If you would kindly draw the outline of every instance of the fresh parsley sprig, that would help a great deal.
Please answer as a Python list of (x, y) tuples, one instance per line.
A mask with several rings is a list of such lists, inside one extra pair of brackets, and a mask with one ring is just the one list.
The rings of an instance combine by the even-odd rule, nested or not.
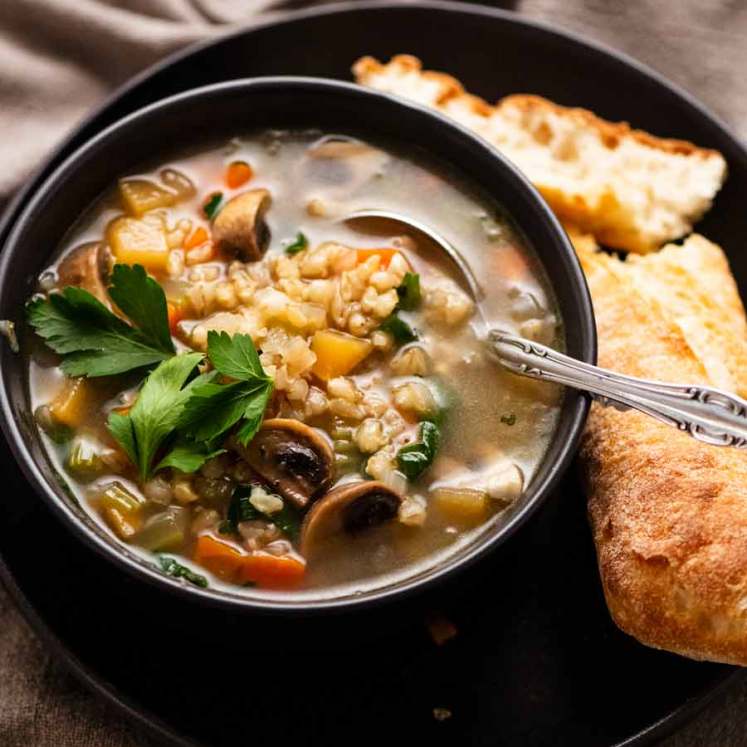
[(165, 295), (159, 284), (149, 277), (142, 266), (115, 265), (108, 294), (123, 313), (131, 319), (133, 326), (113, 313), (92, 294), (78, 287), (67, 287), (60, 293), (53, 293), (49, 297), (32, 300), (26, 307), (28, 322), (53, 350), (64, 357), (61, 366), (65, 375), (94, 377), (109, 376), (152, 365), (168, 359), (176, 353), (170, 336)]

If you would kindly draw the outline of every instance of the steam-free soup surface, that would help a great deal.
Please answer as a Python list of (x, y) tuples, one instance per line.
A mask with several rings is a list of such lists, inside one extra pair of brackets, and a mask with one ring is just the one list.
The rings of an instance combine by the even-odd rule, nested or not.
[(501, 210), (454, 177), (424, 162), (345, 136), (306, 132), (264, 132), (125, 176), (74, 226), (61, 243), (59, 261), (40, 277), (40, 292), (28, 310), (36, 335), (31, 342), (30, 380), (33, 403), (52, 458), (90, 515), (132, 549), (152, 556), (166, 573), (196, 584), (248, 586), (272, 590), (363, 588), (414, 572), (473, 538), (524, 492), (543, 457), (557, 421), (557, 391), (503, 372), (488, 356), (480, 340), (477, 310), (449, 266), (421, 236), (404, 234), (402, 224), (384, 221), (339, 221), (358, 208), (390, 208), (425, 222), (453, 241), (470, 263), (487, 292), (481, 311), (490, 324), (551, 344), (560, 344), (558, 320), (539, 265)]

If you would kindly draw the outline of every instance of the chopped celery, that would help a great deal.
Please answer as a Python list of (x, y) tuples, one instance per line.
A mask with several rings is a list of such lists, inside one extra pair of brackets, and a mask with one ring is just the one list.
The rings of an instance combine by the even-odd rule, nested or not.
[(137, 544), (149, 550), (158, 551), (179, 548), (185, 540), (185, 529), (189, 516), (189, 512), (186, 508), (172, 507), (166, 511), (155, 515), (149, 518), (137, 534), (135, 540)]
[(76, 478), (82, 481), (89, 481), (104, 471), (105, 467), (104, 463), (97, 448), (97, 445), (83, 438), (77, 437), (73, 442), (69, 453), (65, 463), (66, 470)]
[(99, 500), (100, 506), (104, 509), (114, 509), (126, 516), (137, 514), (145, 503), (145, 498), (129, 490), (117, 480), (102, 486)]

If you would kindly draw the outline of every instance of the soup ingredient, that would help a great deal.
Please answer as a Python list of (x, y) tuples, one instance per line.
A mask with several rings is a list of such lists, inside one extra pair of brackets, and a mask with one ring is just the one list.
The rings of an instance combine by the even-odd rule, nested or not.
[[(266, 519), (271, 522), (282, 532), (291, 538), (295, 538), (300, 529), (300, 517), (296, 509), (291, 506), (288, 501), (284, 501), (278, 496), (268, 493), (262, 485), (254, 484), (250, 485), (238, 485), (234, 491), (228, 511), (227, 519), (224, 523), (226, 532), (237, 532), (239, 523), (259, 519)], [(280, 508), (271, 512), (264, 511), (260, 508), (264, 505), (259, 496), (275, 498), (280, 502)], [(222, 534), (225, 529), (221, 528)]]
[(173, 192), (177, 201), (181, 201), (191, 199), (195, 196), (197, 191), (192, 181), (184, 173), (172, 168), (166, 168), (160, 171), (159, 176), (163, 184)]
[(398, 308), (408, 311), (413, 311), (418, 308), (421, 302), (420, 277), (418, 273), (406, 272), (401, 284), (397, 289), (397, 293), (399, 298)]
[(235, 583), (256, 585), (266, 588), (291, 588), (298, 585), (303, 579), (305, 572), (305, 563), (291, 556), (276, 556), (261, 552), (246, 554), (234, 546), (208, 535), (201, 535), (197, 540), (194, 557), (195, 561), (226, 581)]
[(73, 442), (71, 446), (70, 451), (65, 463), (67, 471), (73, 475), (82, 482), (86, 482), (91, 480), (105, 470), (105, 466), (98, 449), (96, 445), (87, 439), (82, 437), (77, 437)]
[(397, 516), (403, 497), (380, 481), (360, 481), (342, 485), (330, 491), (312, 507), (305, 518), (301, 529), (300, 544), (301, 554), (309, 560), (322, 550), (325, 539), (342, 531), (353, 534), (393, 519)]
[(372, 345), (369, 340), (357, 337), (344, 332), (329, 329), (315, 332), (311, 342), (311, 350), (316, 356), (316, 361), (312, 369), (315, 375), (324, 381), (347, 375), (368, 356), (372, 349)]
[(150, 473), (154, 456), (164, 441), (175, 429), (190, 392), (189, 387), (183, 388), (187, 379), (203, 357), (201, 353), (187, 353), (172, 358), (160, 364), (146, 380), (132, 409), (126, 414), (111, 412), (108, 421), (109, 430), (125, 451), (132, 462), (137, 466), (142, 479), (146, 479)]
[(487, 485), (487, 491), (490, 498), (507, 503), (511, 502), (520, 496), (523, 488), (523, 476), (520, 468), (514, 464), (510, 464), (497, 471), (490, 476)]
[(396, 344), (401, 345), (412, 342), (418, 339), (417, 333), (412, 329), (410, 325), (406, 322), (395, 312), (381, 322), (379, 329), (391, 334)]
[(77, 286), (85, 289), (105, 305), (109, 306), (109, 301), (104, 280), (108, 273), (109, 258), (108, 253), (100, 242), (94, 242), (81, 245), (67, 254), (58, 267), (58, 282), (63, 286)]
[(398, 249), (385, 247), (383, 248), (361, 248), (356, 250), (357, 262), (359, 264), (366, 262), (371, 256), (378, 256), (380, 259), (380, 267), (385, 269), (389, 267), (391, 261), (395, 254), (399, 253)]
[(199, 225), (190, 236), (185, 241), (183, 245), (184, 250), (187, 251), (197, 248), (209, 240), (209, 235), (206, 229)]
[(396, 459), (399, 470), (410, 480), (415, 480), (432, 464), (440, 445), (440, 428), (433, 422), (427, 420), (420, 423), (418, 441), (403, 447), (398, 450)]
[(242, 186), (253, 177), (253, 171), (251, 167), (246, 161), (232, 161), (227, 168), (225, 177), (227, 186), (231, 189), (236, 189)]
[(294, 255), (304, 250), (308, 247), (308, 240), (304, 233), (299, 231), (296, 236), (293, 242), (284, 248), (287, 255)]
[(415, 415), (417, 420), (433, 419), (437, 416), (439, 407), (431, 390), (426, 384), (419, 381), (410, 381), (394, 387), (392, 391), (394, 405), (402, 412), (409, 415)]
[(273, 387), (273, 379), (265, 374), (250, 335), (237, 334), (232, 337), (225, 332), (209, 331), (208, 336), (208, 357), (219, 374), (234, 380), (227, 384), (218, 384), (214, 373), (200, 376), (190, 387), (190, 395), (179, 423), (181, 429), (194, 441), (211, 442), (224, 434), (236, 424), (241, 423), (234, 437), (244, 447), (255, 435), (264, 415)]
[(163, 271), (167, 268), (169, 253), (169, 248), (166, 235), (166, 228), (162, 218), (158, 214), (141, 219), (123, 217), (115, 219), (109, 226), (107, 230), (107, 240), (117, 261), (123, 264), (139, 264), (153, 272)]
[(134, 536), (139, 526), (141, 513), (146, 500), (141, 496), (129, 490), (119, 481), (114, 481), (101, 486), (97, 489), (95, 497), (105, 520), (119, 538), (128, 541)]
[(275, 418), (266, 421), (247, 448), (236, 442), (233, 447), (270, 488), (286, 498), (299, 508), (304, 508), (329, 486), (334, 477), (334, 453), (328, 441), (315, 429), (299, 421), (291, 419)]
[(62, 424), (72, 429), (80, 427), (87, 416), (87, 409), (91, 401), (91, 385), (83, 378), (65, 379), (61, 389), (49, 405), (49, 414), (56, 423)]
[(145, 179), (127, 179), (119, 182), (119, 194), (123, 205), (126, 211), (137, 218), (149, 211), (170, 206), (176, 202), (175, 195), (152, 181)]
[(171, 357), (175, 353), (169, 330), (165, 296), (159, 284), (147, 276), (142, 266), (115, 265), (109, 295), (137, 326), (131, 326), (111, 312), (86, 290), (69, 286), (60, 293), (51, 293), (48, 298), (35, 299), (28, 303), (26, 309), (29, 322), (52, 349), (64, 357), (61, 367), (67, 376), (108, 376), (147, 366)]
[(193, 571), (170, 557), (160, 556), (158, 559), (161, 570), (168, 575), (177, 578), (182, 578), (191, 583), (201, 588), (207, 588), (209, 584), (206, 577)]
[(158, 551), (178, 548), (183, 544), (189, 521), (189, 513), (187, 509), (177, 506), (173, 506), (162, 512), (149, 517), (143, 526), (137, 533), (134, 540), (140, 546), (152, 551)]
[(223, 192), (215, 192), (208, 196), (208, 197), (203, 204), (203, 211), (206, 217), (210, 220), (214, 219), (223, 200)]
[(513, 426), (516, 422), (516, 416), (514, 412), (502, 415), (500, 419), (502, 423), (503, 423), (509, 426)]
[(487, 517), (487, 495), (485, 491), (462, 487), (440, 487), (431, 491), (431, 495), (437, 507), (448, 520), (463, 525), (473, 525), (481, 523)]
[(270, 193), (265, 189), (257, 189), (242, 193), (229, 200), (214, 219), (212, 229), (213, 238), (219, 249), (233, 255), (245, 262), (256, 261), (262, 257), (270, 240), (270, 232), (265, 220), (265, 214), (271, 203)]

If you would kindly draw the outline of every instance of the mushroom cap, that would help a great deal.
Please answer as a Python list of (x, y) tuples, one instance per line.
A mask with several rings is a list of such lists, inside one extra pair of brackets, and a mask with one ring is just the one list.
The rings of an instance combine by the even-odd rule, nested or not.
[(230, 199), (218, 213), (212, 224), (212, 237), (219, 249), (235, 255), (243, 261), (255, 261), (261, 258), (267, 247), (270, 237), (270, 232), (265, 220), (265, 214), (271, 203), (271, 195), (267, 189), (254, 189), (242, 193)]
[(104, 245), (98, 242), (91, 242), (78, 246), (66, 254), (60, 262), (57, 268), (58, 279), (61, 286), (78, 286), (88, 291), (106, 306), (111, 308), (111, 304), (106, 291), (105, 279), (109, 271), (109, 255)]
[(313, 555), (319, 543), (329, 536), (344, 531), (352, 535), (390, 520), (397, 516), (403, 497), (382, 482), (366, 480), (343, 484), (330, 491), (312, 506), (303, 521), (300, 537), (300, 552), (308, 559)]
[(234, 441), (233, 447), (267, 485), (300, 508), (305, 508), (327, 488), (334, 478), (334, 453), (327, 439), (317, 430), (297, 420), (280, 418), (274, 418), (265, 421), (250, 443), (246, 447)]

